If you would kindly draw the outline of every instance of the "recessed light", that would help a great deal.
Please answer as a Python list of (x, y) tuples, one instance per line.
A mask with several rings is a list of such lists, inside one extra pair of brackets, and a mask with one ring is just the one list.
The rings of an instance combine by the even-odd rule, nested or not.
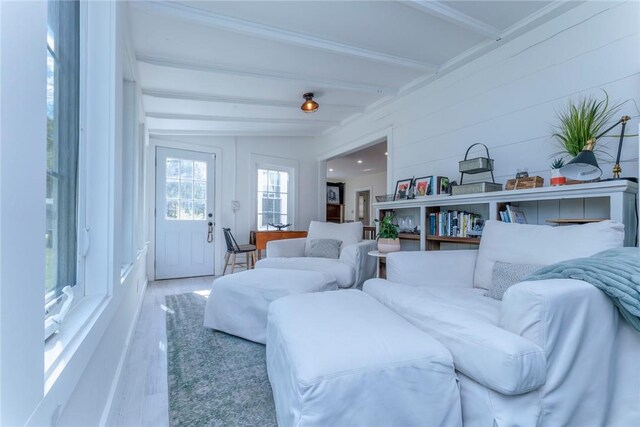
[(388, 152), (385, 152), (384, 155), (387, 156), (388, 156)]
[(331, 168), (330, 167), (329, 172), (333, 172), (335, 170)]
[(361, 160), (357, 160), (358, 165), (359, 164), (362, 164), (364, 162)]

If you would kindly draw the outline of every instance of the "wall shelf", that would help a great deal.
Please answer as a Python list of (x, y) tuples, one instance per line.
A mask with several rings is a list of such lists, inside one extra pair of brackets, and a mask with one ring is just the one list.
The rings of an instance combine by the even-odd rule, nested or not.
[(403, 233), (399, 233), (398, 237), (401, 239), (408, 240), (420, 240), (420, 236), (419, 234)]
[(463, 237), (441, 236), (437, 236), (427, 235), (427, 241), (445, 242), (450, 243), (457, 243), (476, 244), (480, 244), (480, 238), (470, 237)]
[(420, 226), (421, 234), (402, 239), (406, 244), (408, 250), (425, 250), (462, 248), (474, 248), (480, 241), (476, 238), (463, 238), (444, 236), (428, 236), (429, 224), (429, 213), (436, 210), (447, 211), (465, 211), (481, 215), (483, 219), (500, 220), (499, 212), (509, 204), (517, 206), (524, 211), (530, 224), (573, 224), (593, 222), (610, 219), (625, 224), (625, 246), (635, 246), (638, 238), (638, 225), (636, 219), (638, 184), (627, 180), (611, 180), (605, 181), (550, 187), (542, 187), (518, 190), (508, 190), (495, 192), (452, 196), (446, 195), (427, 196), (410, 200), (399, 200), (372, 204), (377, 218), (381, 218), (389, 211), (394, 211), (397, 216), (412, 216)]

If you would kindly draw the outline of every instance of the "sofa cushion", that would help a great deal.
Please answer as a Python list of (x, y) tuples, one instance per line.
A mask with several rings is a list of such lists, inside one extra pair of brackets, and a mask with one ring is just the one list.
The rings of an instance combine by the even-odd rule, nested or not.
[(497, 326), (501, 302), (483, 296), (481, 290), (429, 286), (419, 287), (394, 283), (382, 280), (370, 280), (365, 283), (363, 290), (442, 343), (451, 353), (457, 370), (485, 386), (502, 394), (511, 395), (521, 394), (538, 388), (544, 384), (546, 379), (546, 358), (544, 350), (531, 341)]
[(587, 257), (604, 250), (623, 246), (624, 238), (624, 225), (613, 221), (605, 221), (589, 224), (553, 227), (544, 225), (527, 225), (488, 220), (485, 225), (479, 249), (474, 276), (474, 287), (488, 289), (491, 284), (493, 268), (496, 261), (509, 263), (550, 265), (560, 261), (577, 258)]
[(328, 273), (335, 277), (337, 283), (340, 288), (347, 288), (352, 286), (355, 281), (355, 269), (348, 264), (333, 259), (308, 257), (294, 257), (292, 258), (278, 257), (276, 258), (266, 258), (261, 260), (256, 263), (256, 268), (273, 268), (293, 270), (308, 270)]
[(341, 241), (341, 249), (348, 245), (360, 242), (362, 240), (363, 230), (363, 224), (360, 222), (347, 223), (339, 224), (315, 221), (311, 221), (308, 231), (305, 252), (308, 250), (311, 240), (318, 239), (336, 239)]
[(490, 287), (483, 295), (498, 300), (503, 300), (503, 296), (507, 289), (523, 280), (536, 271), (544, 266), (537, 264), (523, 264), (505, 263), (497, 260), (494, 265), (492, 276), (492, 281)]
[(311, 257), (338, 259), (340, 256), (340, 252), (341, 240), (333, 239), (313, 239), (309, 241), (308, 248), (305, 248), (305, 257)]

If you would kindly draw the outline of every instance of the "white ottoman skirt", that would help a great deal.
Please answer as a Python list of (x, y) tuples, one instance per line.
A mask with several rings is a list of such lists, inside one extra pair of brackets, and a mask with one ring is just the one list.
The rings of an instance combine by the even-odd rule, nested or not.
[(266, 355), (268, 373), (274, 396), (278, 426), (462, 426), (460, 395), (451, 355), (444, 346), (365, 293), (355, 290), (288, 296), (275, 301), (269, 308)]
[(308, 271), (273, 269), (264, 268), (245, 271), (221, 277), (214, 280), (206, 305), (204, 319), (204, 326), (218, 330), (253, 341), (264, 344), (265, 340), (268, 307), (271, 302), (281, 297), (293, 294), (325, 291), (338, 289), (334, 278), (326, 273)]

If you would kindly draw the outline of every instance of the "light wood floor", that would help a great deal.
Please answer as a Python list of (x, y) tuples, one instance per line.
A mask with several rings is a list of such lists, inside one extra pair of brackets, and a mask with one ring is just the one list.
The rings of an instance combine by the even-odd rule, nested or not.
[(118, 393), (114, 399), (110, 415), (107, 422), (109, 426), (148, 426), (159, 427), (168, 426), (168, 399), (166, 341), (166, 317), (165, 296), (190, 292), (209, 292), (213, 277), (193, 278), (152, 282), (148, 285), (140, 315), (132, 341), (128, 356), (124, 366)]

